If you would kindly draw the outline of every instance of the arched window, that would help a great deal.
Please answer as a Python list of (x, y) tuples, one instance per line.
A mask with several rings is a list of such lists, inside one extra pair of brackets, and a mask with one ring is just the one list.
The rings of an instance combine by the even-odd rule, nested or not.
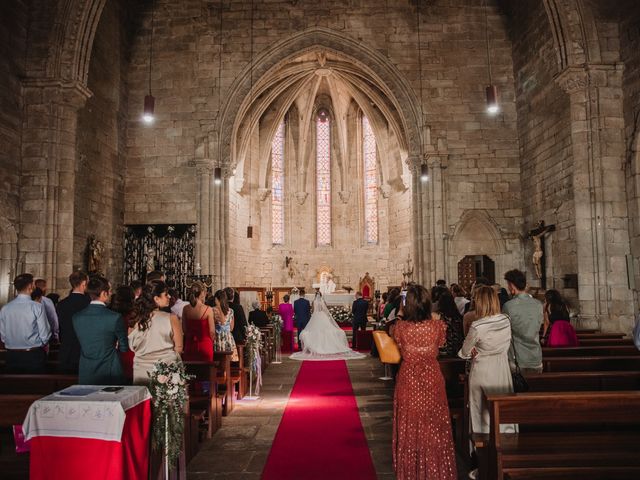
[(272, 141), (271, 160), (272, 207), (272, 243), (275, 245), (284, 245), (284, 139), (285, 126), (283, 120), (279, 126)]
[(316, 182), (317, 210), (317, 246), (327, 246), (331, 244), (331, 177), (330, 173), (331, 153), (330, 119), (327, 110), (320, 110), (317, 115), (316, 124)]
[(378, 216), (377, 159), (375, 136), (367, 117), (363, 115), (362, 119), (363, 133), (363, 153), (364, 207), (365, 235), (365, 240), (367, 244), (378, 244)]

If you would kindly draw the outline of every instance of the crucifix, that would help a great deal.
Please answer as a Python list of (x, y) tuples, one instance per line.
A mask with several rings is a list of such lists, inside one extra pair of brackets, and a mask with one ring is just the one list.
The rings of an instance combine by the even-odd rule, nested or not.
[(545, 225), (544, 221), (540, 220), (535, 228), (529, 231), (529, 235), (534, 243), (533, 262), (538, 279), (540, 279), (540, 285), (542, 289), (546, 289), (546, 261), (544, 257), (545, 255), (545, 236), (549, 233), (555, 231), (555, 225)]

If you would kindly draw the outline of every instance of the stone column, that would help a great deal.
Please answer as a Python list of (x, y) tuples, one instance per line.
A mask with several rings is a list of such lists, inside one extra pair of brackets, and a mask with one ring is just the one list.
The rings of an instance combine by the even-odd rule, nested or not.
[(68, 277), (73, 268), (73, 243), (77, 121), (78, 112), (92, 93), (80, 82), (67, 83), (49, 79), (45, 80), (27, 80), (23, 82), (24, 114), (22, 137), (21, 206), (19, 250), (23, 256), (26, 271), (48, 279), (51, 291), (64, 291), (68, 289)]
[(573, 191), (574, 195), (578, 265), (578, 291), (581, 325), (629, 332), (633, 316), (633, 302), (632, 293), (627, 286), (626, 255), (629, 251), (629, 237), (624, 172), (621, 167), (623, 162), (625, 149), (622, 128), (623, 122), (622, 93), (622, 64), (588, 64), (565, 69), (555, 80), (569, 96), (571, 113), (571, 132), (573, 160)]
[(428, 184), (429, 193), (430, 223), (430, 235), (431, 263), (432, 267), (431, 272), (432, 277), (430, 285), (434, 285), (436, 280), (440, 278), (446, 278), (445, 239), (446, 230), (444, 213), (445, 209), (445, 197), (444, 192), (445, 186), (444, 171), (446, 168), (446, 155), (434, 154), (429, 154), (427, 161), (430, 176)]
[(420, 156), (412, 156), (407, 160), (412, 174), (412, 206), (413, 246), (414, 274), (414, 279), (421, 284), (425, 283), (426, 274), (429, 270), (428, 260), (425, 254), (427, 250), (428, 246), (426, 245), (427, 239), (425, 235), (425, 216), (428, 216), (428, 211), (424, 207), (426, 204), (426, 189), (420, 179)]
[(209, 245), (211, 244), (210, 229), (211, 216), (209, 205), (210, 190), (213, 186), (213, 175), (214, 169), (211, 162), (207, 160), (199, 160), (195, 163), (198, 180), (197, 204), (198, 206), (197, 215), (196, 257), (195, 265), (200, 265), (200, 274), (212, 274), (212, 269)]

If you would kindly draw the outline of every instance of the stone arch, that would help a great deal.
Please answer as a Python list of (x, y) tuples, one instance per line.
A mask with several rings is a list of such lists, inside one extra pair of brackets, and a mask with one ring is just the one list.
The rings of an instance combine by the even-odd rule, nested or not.
[(51, 48), (48, 58), (46, 71), (47, 77), (59, 79), (70, 82), (78, 82), (82, 85), (87, 86), (89, 66), (93, 43), (96, 31), (106, 0), (61, 0), (57, 10), (51, 35)]
[(17, 266), (17, 234), (14, 226), (6, 217), (0, 217), (0, 305), (6, 303), (11, 300), (13, 291), (12, 282), (16, 274)]
[(219, 117), (218, 129), (220, 142), (218, 146), (220, 162), (231, 170), (237, 162), (234, 139), (244, 112), (249, 108), (250, 99), (259, 100), (258, 83), (289, 60), (306, 52), (328, 51), (349, 59), (353, 76), (366, 77), (363, 82), (373, 83), (385, 93), (400, 116), (407, 150), (409, 156), (422, 156), (422, 123), (418, 108), (419, 104), (415, 93), (407, 81), (392, 63), (377, 51), (342, 33), (324, 27), (314, 27), (298, 33), (270, 47), (260, 55), (260, 59), (253, 65), (253, 78), (258, 80), (252, 93), (250, 84), (251, 70), (248, 64), (231, 87), (222, 113)]

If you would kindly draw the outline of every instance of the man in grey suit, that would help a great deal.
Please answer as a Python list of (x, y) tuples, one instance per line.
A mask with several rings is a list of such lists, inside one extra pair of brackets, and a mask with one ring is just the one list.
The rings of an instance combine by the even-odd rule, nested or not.
[(298, 348), (301, 349), (300, 336), (301, 331), (306, 327), (310, 319), (311, 315), (311, 306), (309, 301), (305, 297), (305, 290), (301, 288), (299, 292), (300, 296), (294, 303), (294, 313), (295, 321), (297, 329), (298, 343)]
[(110, 297), (111, 291), (109, 281), (101, 276), (94, 276), (89, 279), (87, 291), (92, 301), (85, 309), (73, 315), (72, 322), (80, 344), (81, 352), (79, 367), (79, 384), (92, 385), (121, 385), (126, 382), (119, 356), (118, 351), (125, 352), (129, 350), (128, 345), (127, 332), (123, 318), (120, 314), (107, 309), (106, 304)]

